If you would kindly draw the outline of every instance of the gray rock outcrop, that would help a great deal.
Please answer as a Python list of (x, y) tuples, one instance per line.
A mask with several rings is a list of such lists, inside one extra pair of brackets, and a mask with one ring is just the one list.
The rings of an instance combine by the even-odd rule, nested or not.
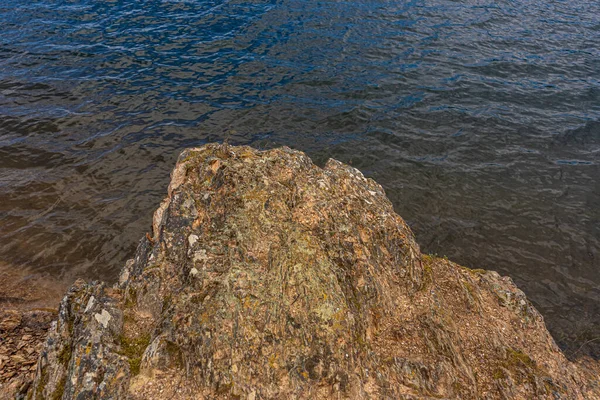
[(489, 271), (467, 269), (447, 260), (422, 254), (408, 226), (394, 211), (382, 188), (355, 169), (332, 159), (321, 169), (302, 153), (285, 148), (265, 151), (215, 144), (184, 151), (174, 169), (168, 195), (154, 215), (153, 232), (141, 241), (135, 256), (125, 266), (116, 286), (78, 281), (65, 296), (38, 363), (36, 377), (28, 396), (35, 399), (207, 399), (211, 398), (260, 399), (324, 398), (457, 399), (598, 399), (598, 378), (565, 359), (546, 329), (542, 317), (510, 279)]

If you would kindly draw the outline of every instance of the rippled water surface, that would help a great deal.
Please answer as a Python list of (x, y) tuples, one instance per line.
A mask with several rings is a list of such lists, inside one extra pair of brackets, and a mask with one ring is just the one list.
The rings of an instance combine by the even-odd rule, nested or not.
[(442, 254), (468, 266), (494, 269), (511, 276), (539, 307), (558, 342), (572, 351), (591, 339), (581, 350), (600, 356), (600, 333), (600, 3), (593, 1), (524, 0), (520, 1), (322, 1), (316, 0), (238, 1), (206, 1), (0, 0), (0, 261), (69, 279), (79, 276), (112, 280), (143, 234), (150, 230), (151, 214), (165, 194), (171, 168), (182, 148), (221, 140), (263, 148), (285, 145), (305, 151), (319, 164), (331, 156), (353, 165), (382, 184), (398, 211), (413, 228), (424, 251)]

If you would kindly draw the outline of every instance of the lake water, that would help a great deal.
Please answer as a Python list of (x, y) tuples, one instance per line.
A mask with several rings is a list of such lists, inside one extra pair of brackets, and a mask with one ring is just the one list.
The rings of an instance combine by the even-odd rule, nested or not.
[(589, 340), (580, 351), (600, 357), (600, 352), (600, 283), (600, 3), (595, 1), (509, 0), (345, 1), (295, 0), (260, 1), (210, 1), (0, 0), (0, 260), (15, 268), (64, 279), (78, 278), (113, 280), (151, 224), (151, 214), (165, 195), (170, 172), (181, 149), (215, 141), (269, 148), (284, 145), (305, 151), (320, 165), (330, 156), (351, 164), (382, 184), (397, 210), (413, 228), (424, 251), (444, 255), (467, 266), (497, 270), (512, 277), (540, 309), (559, 344), (572, 353)]

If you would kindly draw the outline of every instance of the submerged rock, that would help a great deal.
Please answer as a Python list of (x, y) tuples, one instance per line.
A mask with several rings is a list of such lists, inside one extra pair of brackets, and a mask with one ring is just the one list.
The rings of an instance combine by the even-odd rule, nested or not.
[(174, 169), (168, 195), (154, 215), (153, 232), (144, 238), (113, 288), (101, 283), (76, 282), (61, 303), (58, 320), (52, 327), (29, 394), (31, 398), (81, 399), (304, 398), (454, 398), (458, 399), (483, 398), (598, 398), (598, 381), (565, 358), (547, 331), (541, 316), (510, 279), (489, 271), (467, 269), (447, 260), (422, 254), (409, 228), (393, 209), (382, 188), (357, 170), (331, 159), (322, 170), (303, 153), (285, 148), (267, 151), (223, 145), (209, 145), (184, 151)]

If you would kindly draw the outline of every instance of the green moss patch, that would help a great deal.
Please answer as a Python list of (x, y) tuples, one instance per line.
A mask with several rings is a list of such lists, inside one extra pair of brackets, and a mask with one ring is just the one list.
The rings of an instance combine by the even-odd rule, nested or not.
[(518, 367), (522, 366), (526, 368), (531, 369), (535, 368), (535, 363), (529, 356), (522, 352), (509, 348), (507, 351), (507, 358), (509, 365), (514, 367)]
[(60, 380), (55, 390), (52, 395), (51, 400), (61, 400), (63, 396), (65, 388), (66, 382), (67, 377), (65, 372)]
[(138, 375), (140, 371), (141, 360), (144, 352), (150, 343), (150, 334), (144, 334), (134, 338), (130, 338), (123, 335), (120, 336), (120, 340), (121, 348), (119, 354), (120, 354), (128, 358), (130, 369), (132, 376)]
[(58, 359), (61, 365), (62, 365), (66, 368), (68, 368), (68, 364), (71, 358), (72, 354), (71, 346), (69, 345), (65, 345), (59, 355), (58, 354)]
[(36, 389), (36, 400), (43, 400), (44, 398), (43, 392), (48, 382), (47, 366), (44, 366), (41, 371), (40, 377), (38, 385)]

